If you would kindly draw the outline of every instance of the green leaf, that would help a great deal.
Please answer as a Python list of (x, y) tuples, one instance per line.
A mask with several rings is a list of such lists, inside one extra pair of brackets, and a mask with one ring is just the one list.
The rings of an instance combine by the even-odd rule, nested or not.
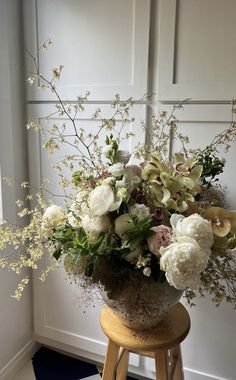
[(61, 244), (58, 244), (53, 253), (53, 257), (58, 261), (61, 256), (62, 252), (61, 247), (62, 249)]

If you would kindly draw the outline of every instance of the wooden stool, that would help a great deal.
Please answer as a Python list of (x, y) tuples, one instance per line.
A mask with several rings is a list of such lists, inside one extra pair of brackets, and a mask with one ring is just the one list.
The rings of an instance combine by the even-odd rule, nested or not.
[(127, 371), (129, 356), (129, 352), (154, 358), (156, 367), (156, 380), (182, 380), (184, 379), (180, 344), (186, 337), (190, 329), (190, 319), (188, 313), (182, 304), (178, 303), (169, 312), (160, 324), (156, 328), (149, 330), (133, 330), (123, 325), (118, 317), (116, 317), (108, 306), (103, 307), (100, 318), (101, 327), (109, 339), (108, 344), (106, 357), (103, 372), (102, 380), (126, 380)]

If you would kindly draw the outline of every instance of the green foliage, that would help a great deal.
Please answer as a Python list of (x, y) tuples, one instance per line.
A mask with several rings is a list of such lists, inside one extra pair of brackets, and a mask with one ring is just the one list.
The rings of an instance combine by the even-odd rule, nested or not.
[(149, 217), (147, 217), (141, 220), (138, 220), (138, 218), (134, 216), (130, 216), (131, 220), (135, 225), (135, 226), (127, 230), (124, 234), (127, 238), (129, 242), (132, 247), (136, 247), (137, 246), (143, 242), (149, 237), (156, 233), (149, 229), (153, 226), (153, 220)]
[(216, 176), (223, 172), (225, 164), (223, 160), (221, 158), (217, 157), (212, 148), (208, 147), (198, 156), (197, 165), (202, 165), (203, 169), (202, 173), (201, 178), (203, 185), (206, 185), (211, 188), (212, 182), (215, 182), (219, 180)]

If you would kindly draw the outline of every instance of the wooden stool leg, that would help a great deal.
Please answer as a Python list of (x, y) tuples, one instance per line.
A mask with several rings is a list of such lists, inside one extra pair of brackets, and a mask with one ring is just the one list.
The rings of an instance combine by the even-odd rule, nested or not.
[(125, 349), (124, 350), (121, 354), (122, 356), (117, 367), (116, 380), (126, 380), (127, 376), (128, 363), (129, 359), (129, 351)]
[(181, 348), (180, 345), (179, 345), (171, 349), (171, 357), (173, 365), (174, 365), (173, 368), (172, 376), (173, 380), (184, 380), (184, 376), (182, 360)]
[(108, 344), (106, 356), (104, 365), (103, 369), (102, 380), (113, 380), (117, 362), (118, 357), (119, 353), (119, 346), (109, 339)]
[(168, 380), (168, 353), (166, 350), (164, 351), (155, 352), (155, 356), (156, 374), (156, 380)]

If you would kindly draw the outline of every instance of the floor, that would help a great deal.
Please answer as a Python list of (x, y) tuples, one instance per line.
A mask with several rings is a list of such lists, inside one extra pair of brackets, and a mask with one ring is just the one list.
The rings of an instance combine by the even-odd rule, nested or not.
[[(25, 367), (15, 376), (13, 380), (82, 380), (101, 380), (100, 370), (94, 365), (62, 354), (47, 348), (41, 347), (35, 354), (31, 361), (27, 363)], [(127, 377), (127, 380), (136, 380), (130, 377)]]

